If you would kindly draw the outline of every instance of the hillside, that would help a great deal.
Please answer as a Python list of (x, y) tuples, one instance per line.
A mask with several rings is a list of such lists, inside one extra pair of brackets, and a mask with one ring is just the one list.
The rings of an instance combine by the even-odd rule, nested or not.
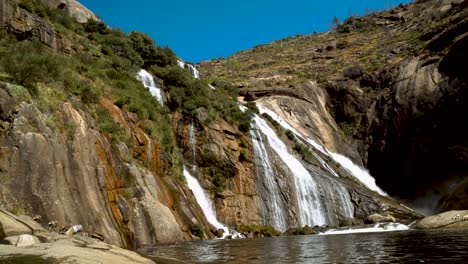
[[(214, 60), (195, 65), (184, 62), (168, 47), (161, 47), (143, 31), (126, 33), (109, 27), (77, 1), (33, 0), (5, 0), (0, 5), (0, 208), (19, 216), (28, 215), (52, 231), (65, 233), (72, 226), (81, 225), (83, 233), (121, 247), (136, 249), (191, 240), (238, 236), (270, 236), (284, 234), (309, 234), (328, 228), (392, 221), (408, 224), (421, 216), (400, 202), (405, 199), (415, 201), (447, 179), (459, 188), (443, 201), (438, 210), (459, 208), (465, 204), (457, 201), (463, 194), (465, 164), (465, 125), (461, 121), (466, 111), (464, 91), (465, 83), (467, 1), (420, 1), (388, 11), (348, 19), (334, 31), (310, 36), (296, 36), (244, 51), (225, 59)], [(378, 187), (363, 166), (369, 168), (383, 190)], [(437, 195), (447, 194), (442, 188)]]
[[(246, 100), (252, 100), (271, 107), (285, 119), (293, 120), (296, 128), (310, 135), (330, 148), (346, 153), (356, 161), (369, 168), (377, 183), (392, 195), (428, 212), (464, 208), (466, 165), (466, 126), (462, 120), (466, 113), (466, 50), (467, 1), (433, 1), (427, 0), (399, 6), (389, 11), (371, 13), (362, 17), (350, 17), (335, 29), (321, 34), (295, 36), (243, 51), (224, 59), (217, 59), (201, 63), (201, 73), (207, 77), (214, 76), (236, 83)], [(447, 195), (447, 199), (438, 200)]]

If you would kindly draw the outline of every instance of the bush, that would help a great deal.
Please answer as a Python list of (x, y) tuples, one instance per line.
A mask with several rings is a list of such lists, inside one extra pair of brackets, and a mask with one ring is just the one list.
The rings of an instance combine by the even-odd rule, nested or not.
[(236, 230), (241, 233), (252, 233), (254, 237), (266, 237), (281, 236), (281, 232), (277, 231), (273, 227), (269, 226), (251, 225), (240, 225), (238, 226), (237, 226)]
[(98, 130), (102, 133), (109, 135), (114, 142), (124, 141), (125, 139), (125, 133), (121, 127), (114, 121), (110, 113), (107, 109), (103, 108), (98, 108), (96, 112), (98, 126)]
[(100, 21), (90, 20), (88, 20), (84, 25), (85, 32), (89, 33), (108, 34), (109, 32), (109, 30), (106, 24)]
[(190, 225), (190, 230), (192, 234), (202, 239), (204, 238), (204, 227), (199, 224), (195, 224), (195, 223)]
[(3, 70), (11, 76), (15, 84), (31, 87), (34, 83), (50, 81), (58, 79), (62, 72), (63, 68), (63, 60), (48, 50), (44, 48), (41, 43), (26, 40), (12, 44), (11, 44), (3, 54), (1, 54), (0, 62)]
[(285, 133), (285, 134), (288, 138), (288, 139), (292, 141), (296, 141), (296, 138), (294, 134), (291, 130), (287, 130)]
[(151, 66), (156, 65), (162, 67), (176, 64), (177, 58), (176, 54), (169, 48), (167, 47), (162, 48), (157, 46), (152, 38), (146, 34), (136, 31), (132, 31), (129, 36), (133, 49), (140, 55), (144, 62), (144, 68), (148, 68)]

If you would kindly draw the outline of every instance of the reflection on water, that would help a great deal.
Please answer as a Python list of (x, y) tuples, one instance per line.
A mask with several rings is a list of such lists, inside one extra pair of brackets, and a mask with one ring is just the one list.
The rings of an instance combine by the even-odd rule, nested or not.
[(406, 263), (410, 262), (423, 263), (445, 262), (452, 263), (465, 263), (468, 259), (468, 232), (461, 230), (440, 230), (420, 231), (412, 230), (407, 231), (384, 233), (372, 233), (320, 236), (302, 236), (256, 239), (222, 240), (194, 242), (189, 242), (176, 245), (145, 250), (144, 254), (157, 257), (177, 259), (184, 263), (277, 263)]

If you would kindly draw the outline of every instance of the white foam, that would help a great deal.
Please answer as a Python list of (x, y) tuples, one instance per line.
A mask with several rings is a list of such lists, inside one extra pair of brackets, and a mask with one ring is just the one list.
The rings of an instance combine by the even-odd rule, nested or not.
[(401, 231), (408, 230), (409, 230), (409, 226), (403, 224), (395, 223), (379, 223), (372, 227), (362, 228), (354, 228), (338, 230), (336, 229), (329, 230), (319, 234), (320, 235), (336, 235), (345, 234), (366, 233), (387, 232)]

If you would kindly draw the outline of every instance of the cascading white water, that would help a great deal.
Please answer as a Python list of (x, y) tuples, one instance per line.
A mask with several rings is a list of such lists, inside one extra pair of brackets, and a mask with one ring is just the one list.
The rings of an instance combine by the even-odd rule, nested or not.
[[(209, 223), (213, 225), (215, 228), (224, 230), (222, 239), (230, 235), (233, 237), (242, 237), (236, 232), (231, 230), (226, 226), (217, 220), (216, 213), (214, 206), (212, 202), (204, 190), (201, 186), (196, 178), (189, 172), (184, 165), (184, 175), (187, 180), (188, 187), (192, 190), (197, 201)], [(189, 127), (189, 143), (191, 148), (192, 154), (192, 174), (193, 172), (196, 176), (198, 172), (196, 161), (196, 142), (195, 131), (193, 121)]]
[(272, 166), (262, 135), (258, 126), (257, 126), (255, 121), (250, 131), (252, 139), (253, 147), (255, 158), (255, 163), (257, 167), (257, 176), (265, 190), (259, 191), (262, 197), (264, 214), (263, 219), (266, 219), (266, 225), (270, 225), (277, 230), (281, 231), (285, 231), (287, 228), (286, 220), (284, 215), (285, 207), (281, 197), (280, 192)]
[(299, 209), (299, 223), (301, 226), (308, 225), (312, 226), (317, 225), (322, 225), (327, 223), (327, 219), (324, 214), (324, 210), (319, 195), (317, 184), (302, 163), (289, 153), (287, 146), (284, 143), (276, 134), (274, 130), (262, 119), (257, 114), (253, 118), (255, 124), (262, 133), (267, 137), (269, 144), (282, 160), (289, 168), (293, 174)]
[(355, 164), (348, 158), (340, 154), (329, 152), (330, 156), (337, 162), (346, 170), (357, 179), (371, 190), (372, 190), (384, 196), (388, 196), (387, 195), (383, 190), (378, 187), (376, 183), (374, 178), (370, 175), (368, 171), (362, 168)]
[(192, 75), (195, 79), (199, 79), (200, 77), (199, 71), (196, 68), (196, 67), (191, 64), (187, 63), (183, 62), (185, 61), (178, 60), (177, 62), (179, 67), (186, 69), (186, 68), (190, 71)]
[(192, 191), (208, 222), (218, 229), (222, 229), (224, 231), (223, 238), (227, 237), (228, 235), (232, 235), (228, 227), (219, 222), (217, 219), (215, 210), (211, 200), (208, 197), (204, 190), (201, 186), (196, 178), (190, 174), (190, 172), (184, 167), (184, 175), (187, 181), (188, 186)]
[(189, 127), (189, 143), (191, 147), (192, 157), (192, 172), (196, 174), (197, 173), (196, 154), (196, 141), (194, 127), (193, 121)]
[[(387, 194), (381, 189), (376, 185), (375, 180), (369, 173), (368, 171), (362, 168), (355, 164), (348, 158), (340, 154), (334, 153), (329, 151), (325, 148), (313, 140), (304, 136), (295, 129), (275, 113), (272, 111), (262, 106), (258, 106), (261, 113), (265, 113), (272, 117), (276, 121), (284, 128), (290, 130), (298, 137), (302, 139), (309, 144), (319, 151), (323, 154), (330, 157), (338, 163), (354, 177), (363, 184), (370, 189), (382, 195), (386, 196)], [(333, 175), (337, 175), (327, 164), (323, 164), (327, 169), (333, 171)]]
[(141, 69), (137, 74), (137, 78), (150, 92), (153, 97), (156, 98), (158, 102), (162, 105), (164, 104), (164, 99), (161, 90), (156, 84), (153, 77), (150, 73), (143, 69)]

